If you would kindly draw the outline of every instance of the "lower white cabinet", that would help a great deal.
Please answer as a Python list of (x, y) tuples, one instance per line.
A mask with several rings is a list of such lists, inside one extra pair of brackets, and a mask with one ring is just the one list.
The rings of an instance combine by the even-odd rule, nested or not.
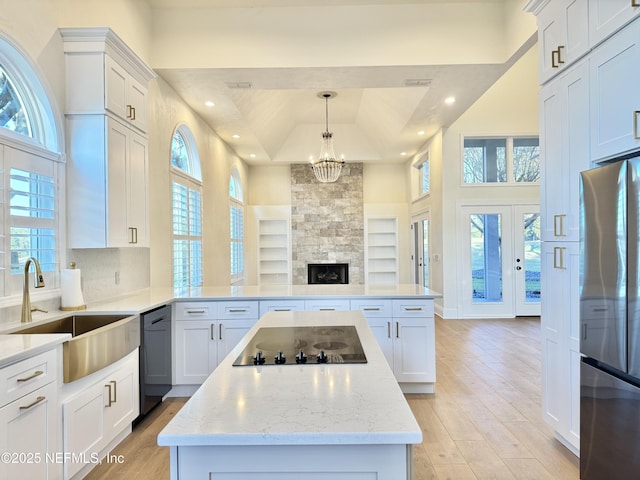
[(258, 318), (253, 319), (207, 320), (188, 320), (176, 321), (175, 332), (175, 344), (176, 360), (175, 383), (179, 385), (198, 385), (204, 382), (217, 366), (244, 336), (256, 322)]
[(542, 397), (543, 417), (555, 430), (559, 439), (576, 453), (579, 449), (580, 407), (580, 336), (579, 313), (579, 242), (543, 242), (542, 279), (541, 289), (544, 300), (542, 305), (541, 318), (542, 354)]
[(53, 381), (24, 395), (20, 398), (0, 408), (0, 451), (4, 456), (0, 466), (0, 479), (32, 479), (57, 480), (62, 478), (62, 460), (55, 454), (61, 452), (60, 443), (60, 418), (58, 396), (58, 382)]
[(65, 458), (65, 478), (71, 478), (85, 468), (90, 469), (98, 463), (105, 449), (121, 434), (131, 428), (131, 423), (139, 414), (139, 374), (137, 358), (139, 352), (135, 351), (115, 366), (104, 369), (77, 393), (63, 401), (63, 425), (64, 451), (68, 454)]

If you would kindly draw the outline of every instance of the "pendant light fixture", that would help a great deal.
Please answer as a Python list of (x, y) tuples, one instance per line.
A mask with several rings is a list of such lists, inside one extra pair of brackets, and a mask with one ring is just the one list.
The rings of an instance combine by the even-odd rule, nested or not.
[(320, 92), (318, 96), (325, 99), (326, 121), (326, 129), (322, 136), (323, 139), (319, 158), (311, 166), (318, 181), (322, 183), (331, 183), (337, 180), (341, 172), (342, 167), (345, 163), (343, 159), (337, 160), (334, 152), (332, 134), (329, 130), (328, 123), (328, 100), (335, 97), (338, 93), (326, 91), (328, 92)]

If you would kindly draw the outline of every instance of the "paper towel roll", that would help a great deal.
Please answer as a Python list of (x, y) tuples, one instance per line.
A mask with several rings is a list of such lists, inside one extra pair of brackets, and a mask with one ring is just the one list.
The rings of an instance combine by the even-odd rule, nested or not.
[(81, 273), (80, 269), (61, 269), (61, 310), (82, 310), (86, 308), (83, 298), (81, 287)]

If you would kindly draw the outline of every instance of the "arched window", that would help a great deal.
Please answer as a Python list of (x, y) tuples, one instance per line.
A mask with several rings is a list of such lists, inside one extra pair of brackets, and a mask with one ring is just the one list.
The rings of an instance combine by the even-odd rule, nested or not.
[(230, 242), (231, 284), (243, 284), (244, 268), (243, 241), (243, 213), (244, 211), (242, 187), (238, 176), (238, 172), (234, 169), (231, 174), (229, 184), (230, 206)]
[(203, 285), (202, 240), (202, 218), (200, 170), (200, 164), (193, 136), (188, 128), (182, 124), (174, 131), (171, 148), (172, 182), (173, 261), (173, 284), (175, 292), (183, 292), (192, 287), (199, 287)]
[(47, 287), (56, 288), (60, 262), (59, 232), (61, 232), (58, 191), (60, 164), (63, 157), (59, 152), (63, 148), (61, 131), (56, 122), (56, 116), (44, 86), (32, 62), (13, 42), (0, 31), (0, 150), (0, 176), (3, 188), (8, 193), (5, 204), (0, 198), (0, 208), (3, 220), (0, 224), (0, 236), (3, 244), (0, 255), (0, 269), (4, 270), (0, 277), (0, 296), (10, 296), (21, 292), (24, 263), (29, 256), (39, 260)]

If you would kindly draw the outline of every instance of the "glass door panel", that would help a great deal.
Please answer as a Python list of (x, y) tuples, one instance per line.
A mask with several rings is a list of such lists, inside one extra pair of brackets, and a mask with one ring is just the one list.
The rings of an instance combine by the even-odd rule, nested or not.
[(515, 315), (525, 315), (529, 316), (540, 315), (540, 276), (541, 254), (540, 230), (541, 226), (539, 211), (537, 207), (527, 206), (514, 206), (515, 230), (514, 235), (516, 299), (515, 304)]

